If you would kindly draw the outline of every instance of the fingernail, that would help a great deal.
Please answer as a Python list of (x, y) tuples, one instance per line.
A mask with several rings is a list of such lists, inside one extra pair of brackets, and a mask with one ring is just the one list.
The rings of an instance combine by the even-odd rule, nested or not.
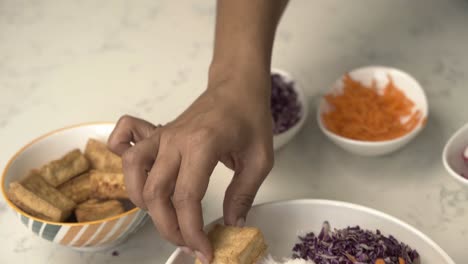
[(207, 259), (201, 252), (197, 251), (195, 251), (195, 254), (199, 261), (204, 264), (209, 264), (208, 260)]
[(236, 222), (236, 226), (239, 227), (244, 227), (245, 225), (245, 219), (243, 218), (239, 218)]
[(178, 248), (182, 249), (180, 250), (182, 251), (186, 254), (193, 256), (194, 256), (194, 253), (190, 248), (183, 246)]

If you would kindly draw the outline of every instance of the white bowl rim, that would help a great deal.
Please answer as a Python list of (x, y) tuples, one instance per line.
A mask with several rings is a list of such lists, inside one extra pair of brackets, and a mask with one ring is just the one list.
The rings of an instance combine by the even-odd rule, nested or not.
[(301, 86), (297, 79), (293, 78), (293, 75), (287, 71), (284, 70), (279, 68), (271, 68), (271, 74), (275, 73), (285, 77), (290, 80), (294, 81), (294, 85), (292, 87), (293, 90), (297, 93), (298, 97), (299, 98), (297, 98), (301, 105), (301, 116), (299, 120), (292, 126), (286, 130), (280, 133), (275, 135), (275, 134), (272, 136), (277, 137), (284, 135), (297, 127), (297, 131), (294, 133), (297, 133), (301, 128), (303, 126), (308, 115), (308, 105), (307, 98), (304, 91)]
[[(456, 264), (447, 253), (437, 244), (433, 240), (423, 233), (414, 227), (403, 221), (395, 217), (381, 211), (365, 206), (343, 201), (322, 199), (292, 199), (290, 200), (286, 200), (272, 201), (259, 204), (253, 206), (252, 208), (260, 207), (264, 206), (283, 205), (295, 204), (299, 203), (306, 204), (312, 204), (327, 205), (341, 207), (358, 210), (364, 212), (383, 218), (395, 223), (400, 226), (408, 230), (418, 236), (422, 239), (437, 251), (444, 259), (447, 263), (452, 264)], [(181, 249), (177, 248), (171, 255), (165, 264), (173, 264), (176, 257), (181, 253)], [(222, 218), (219, 218), (207, 224), (210, 225), (220, 220)]]
[(455, 171), (453, 170), (448, 161), (448, 156), (449, 148), (455, 140), (457, 138), (468, 129), (468, 123), (460, 127), (449, 139), (445, 145), (442, 154), (442, 161), (446, 170), (450, 173), (449, 174), (461, 183), (465, 185), (468, 185), (468, 179), (465, 178)]
[[(321, 116), (321, 106), (323, 102), (323, 97), (322, 95), (317, 108), (317, 118), (318, 124), (321, 130), (329, 136), (340, 141), (351, 144), (363, 146), (385, 146), (394, 144), (398, 142), (404, 141), (412, 137), (418, 133), (426, 126), (426, 122), (429, 117), (429, 111), (427, 110), (420, 125), (419, 125), (408, 133), (400, 137), (389, 140), (375, 141), (365, 141), (352, 139), (341, 136), (327, 129), (324, 125)], [(416, 87), (422, 92), (422, 96), (424, 100), (427, 109), (428, 109), (428, 102), (426, 94), (420, 83), (416, 80), (413, 76), (406, 72), (397, 68), (378, 65), (371, 65), (355, 68), (347, 73), (351, 73), (356, 71), (363, 70), (379, 69), (389, 71), (394, 71), (404, 75), (416, 83), (417, 85)], [(343, 78), (344, 74), (343, 73), (335, 82)], [(330, 86), (325, 94), (327, 94), (331, 88)]]
[(31, 215), (25, 212), (19, 208), (12, 202), (10, 200), (7, 195), (7, 189), (5, 185), (6, 177), (8, 171), (10, 167), (17, 158), (27, 149), (38, 142), (42, 141), (44, 139), (54, 135), (61, 132), (78, 128), (87, 127), (100, 126), (105, 125), (109, 126), (111, 125), (115, 125), (115, 122), (98, 121), (94, 122), (88, 122), (71, 125), (56, 129), (41, 135), (33, 139), (16, 151), (10, 158), (6, 164), (1, 175), (1, 192), (3, 197), (5, 201), (11, 209), (18, 213), (36, 221), (52, 225), (69, 226), (81, 226), (97, 224), (114, 220), (134, 213), (141, 209), (137, 207), (131, 209), (121, 214), (97, 220), (85, 222), (59, 222), (51, 221), (39, 218)]

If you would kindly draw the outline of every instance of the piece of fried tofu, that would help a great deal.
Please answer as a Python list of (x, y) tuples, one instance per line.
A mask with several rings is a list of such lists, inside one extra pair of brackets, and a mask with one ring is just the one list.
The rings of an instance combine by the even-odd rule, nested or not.
[(102, 171), (92, 170), (90, 173), (91, 197), (99, 199), (128, 199), (128, 195), (126, 189), (124, 181), (124, 176), (122, 173), (106, 172)]
[(84, 173), (64, 183), (58, 187), (58, 190), (78, 204), (84, 202), (90, 198), (91, 191), (91, 187), (90, 174), (88, 173)]
[(40, 169), (40, 174), (48, 183), (54, 187), (56, 187), (66, 182), (72, 178), (88, 170), (90, 166), (90, 164), (86, 158), (79, 149), (74, 149), (66, 154), (61, 158), (57, 160), (52, 161), (45, 165)]
[[(254, 227), (242, 227), (244, 228), (230, 226), (216, 225), (209, 233), (208, 235), (214, 251), (214, 258), (211, 264), (254, 264), (263, 257), (266, 251), (267, 247), (265, 243), (263, 235), (259, 229)], [(194, 264), (201, 264), (201, 262), (197, 259)]]
[(61, 222), (67, 219), (76, 205), (74, 202), (44, 180), (37, 170), (33, 170), (23, 181), (9, 183), (8, 196), (11, 201), (20, 208), (27, 213), (42, 219), (58, 222)]
[(117, 200), (112, 200), (100, 201), (95, 199), (91, 199), (81, 204), (79, 204), (75, 210), (75, 214), (78, 222), (85, 222), (103, 219), (109, 217), (123, 213), (125, 211), (123, 205)]
[(107, 148), (106, 144), (102, 142), (95, 139), (89, 139), (86, 146), (85, 151), (85, 155), (91, 163), (91, 168), (97, 170), (112, 172), (122, 172), (122, 162), (121, 158), (117, 155), (113, 153)]

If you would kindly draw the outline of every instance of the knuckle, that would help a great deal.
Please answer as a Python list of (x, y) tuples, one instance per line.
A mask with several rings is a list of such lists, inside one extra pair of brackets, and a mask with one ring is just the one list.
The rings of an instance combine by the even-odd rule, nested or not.
[(107, 145), (110, 150), (112, 151), (116, 151), (118, 146), (120, 143), (119, 138), (121, 133), (117, 127), (112, 131), (112, 132), (109, 137), (107, 141)]
[(117, 123), (117, 126), (121, 126), (126, 127), (132, 125), (135, 118), (127, 114), (120, 117)]
[(189, 192), (185, 191), (176, 191), (173, 196), (172, 201), (173, 205), (176, 210), (184, 210), (190, 203), (197, 202), (201, 202), (201, 199), (197, 196)]
[(250, 208), (252, 205), (254, 201), (254, 195), (248, 194), (235, 194), (237, 195), (233, 195), (231, 199), (232, 204), (233, 204), (238, 207), (246, 208)]
[(133, 164), (137, 162), (138, 158), (138, 154), (135, 150), (134, 148), (129, 148), (122, 156), (123, 167), (124, 165), (125, 167)]
[(126, 140), (126, 135), (128, 130), (133, 126), (134, 118), (128, 115), (123, 115), (125, 116), (120, 117), (107, 142), (109, 149), (114, 152), (118, 152), (119, 150), (119, 146), (122, 142), (121, 143), (122, 139)]
[(148, 188), (144, 188), (142, 193), (143, 201), (146, 203), (151, 202), (155, 200), (154, 193)]
[(205, 144), (207, 141), (211, 140), (216, 136), (216, 132), (214, 128), (206, 127), (199, 129), (188, 136), (187, 143), (189, 147), (198, 147)]
[(145, 186), (143, 189), (142, 194), (143, 200), (146, 202), (144, 203), (149, 203), (162, 198), (163, 196), (163, 192), (159, 185), (155, 185), (151, 186)]
[(274, 156), (272, 152), (264, 150), (259, 152), (256, 161), (257, 159), (256, 163), (259, 173), (263, 174), (264, 175), (268, 174), (270, 172), (274, 165)]
[(185, 228), (182, 232), (184, 239), (188, 246), (192, 248), (196, 248), (199, 246), (199, 242), (197, 240), (199, 236), (199, 230), (198, 230), (195, 228)]
[(114, 133), (112, 133), (109, 137), (108, 142), (107, 140), (107, 145), (110, 150), (114, 152), (115, 152), (117, 147), (119, 143)]

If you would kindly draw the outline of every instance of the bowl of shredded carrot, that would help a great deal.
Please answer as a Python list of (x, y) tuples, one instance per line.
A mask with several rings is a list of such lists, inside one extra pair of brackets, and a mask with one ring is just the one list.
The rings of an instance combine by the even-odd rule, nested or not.
[(405, 145), (419, 133), (425, 126), (428, 114), (428, 106), (426, 96), (420, 84), (410, 75), (398, 69), (379, 66), (373, 66), (356, 69), (346, 74), (336, 81), (329, 91), (323, 97), (318, 108), (318, 120), (319, 126), (326, 136), (339, 146), (348, 151), (357, 154), (367, 156), (374, 156), (387, 154), (396, 151)]

